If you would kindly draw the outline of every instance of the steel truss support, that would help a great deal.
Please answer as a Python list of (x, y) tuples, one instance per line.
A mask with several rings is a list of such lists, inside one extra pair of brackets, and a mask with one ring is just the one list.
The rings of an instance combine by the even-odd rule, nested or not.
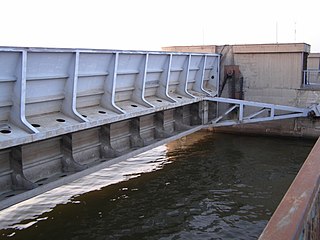
[(251, 123), (267, 121), (285, 119), (301, 117), (307, 117), (311, 109), (307, 108), (302, 108), (287, 106), (264, 103), (249, 101), (216, 97), (213, 98), (209, 97), (205, 99), (208, 101), (215, 102), (218, 104), (224, 104), (229, 107), (221, 114), (211, 121), (211, 123), (214, 127), (223, 126), (227, 126), (239, 124)]

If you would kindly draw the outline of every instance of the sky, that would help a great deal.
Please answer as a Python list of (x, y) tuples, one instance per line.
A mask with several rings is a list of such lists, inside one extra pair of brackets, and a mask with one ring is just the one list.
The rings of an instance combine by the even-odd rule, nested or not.
[(71, 48), (90, 48), (140, 50), (160, 50), (164, 46), (199, 45), (249, 44), (262, 43), (286, 43), (303, 42), (311, 45), (311, 52), (320, 52), (319, 0), (290, 1), (276, 0), (170, 0), (42, 0), (0, 0), (0, 21), (1, 25), (0, 36), (0, 46), (48, 47)]

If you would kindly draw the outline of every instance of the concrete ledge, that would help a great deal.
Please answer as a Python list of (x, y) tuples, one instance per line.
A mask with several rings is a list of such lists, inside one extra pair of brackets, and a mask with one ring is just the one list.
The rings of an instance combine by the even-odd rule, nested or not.
[(291, 53), (301, 52), (305, 52), (309, 53), (310, 51), (310, 45), (305, 43), (285, 43), (283, 44), (258, 44), (238, 45), (234, 45), (233, 48), (233, 53), (237, 54), (248, 53), (288, 53), (293, 52)]
[(181, 52), (187, 52), (204, 53), (216, 53), (217, 46), (215, 45), (199, 45), (197, 46), (174, 46), (162, 47), (163, 52), (164, 51)]
[(320, 58), (320, 53), (310, 53), (308, 56), (308, 58)]
[[(244, 53), (290, 53), (305, 52), (310, 53), (310, 45), (305, 43), (279, 43), (277, 44), (249, 44), (231, 45), (233, 48), (233, 53), (237, 54)], [(216, 53), (218, 48), (223, 46), (211, 45), (197, 45), (195, 46), (174, 46), (162, 47), (163, 51), (186, 52), (211, 53)], [(319, 57), (320, 54), (312, 54), (311, 57)]]

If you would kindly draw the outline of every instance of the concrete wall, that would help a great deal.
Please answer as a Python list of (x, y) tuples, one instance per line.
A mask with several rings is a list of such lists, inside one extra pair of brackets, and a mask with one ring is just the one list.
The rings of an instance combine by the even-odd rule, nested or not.
[[(312, 54), (308, 57), (310, 50), (310, 45), (303, 43), (296, 43), (292, 44), (262, 44), (242, 45), (204, 46), (166, 47), (162, 49), (168, 51), (172, 50), (190, 52), (199, 50), (210, 52), (214, 49), (221, 54), (221, 71), (220, 79), (224, 79), (224, 65), (238, 65), (243, 77), (243, 91), (245, 100), (291, 106), (300, 107), (308, 107), (313, 104), (320, 104), (320, 90), (312, 87), (305, 88), (303, 85), (303, 70), (310, 66), (314, 67), (319, 64), (320, 54)], [(294, 120), (284, 120), (267, 123), (250, 124), (250, 125), (230, 127), (223, 129), (226, 131), (242, 131), (247, 132), (289, 135), (316, 137), (320, 135), (320, 122), (316, 119), (311, 120), (307, 119), (296, 119)], [(222, 93), (222, 97), (230, 97), (227, 88)]]
[(320, 69), (320, 53), (310, 53), (308, 57), (308, 69)]
[[(244, 95), (246, 100), (294, 106), (298, 106), (296, 101), (298, 92), (296, 91), (301, 89), (302, 84), (303, 68), (305, 55), (308, 54), (309, 46), (305, 44), (290, 44), (286, 45), (239, 45), (233, 47), (234, 60), (234, 64), (240, 66), (240, 70), (244, 78)], [(306, 106), (301, 102), (301, 108)]]

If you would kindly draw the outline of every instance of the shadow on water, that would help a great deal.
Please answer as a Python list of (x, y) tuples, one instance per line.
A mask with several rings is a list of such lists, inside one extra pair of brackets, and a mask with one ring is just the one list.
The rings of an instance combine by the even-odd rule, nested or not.
[[(168, 164), (163, 164), (160, 170), (140, 174), (134, 178), (104, 187), (72, 198), (70, 202), (58, 205), (49, 212), (44, 213), (35, 220), (24, 220), (26, 224), (30, 223), (29, 227), (24, 229), (10, 228), (0, 230), (0, 239), (71, 239), (75, 240), (86, 239), (190, 239), (257, 239), (278, 204), (313, 146), (314, 141), (299, 139), (291, 139), (232, 135), (208, 132), (199, 132), (167, 144), (166, 160)], [(153, 161), (157, 161), (156, 154)]]

